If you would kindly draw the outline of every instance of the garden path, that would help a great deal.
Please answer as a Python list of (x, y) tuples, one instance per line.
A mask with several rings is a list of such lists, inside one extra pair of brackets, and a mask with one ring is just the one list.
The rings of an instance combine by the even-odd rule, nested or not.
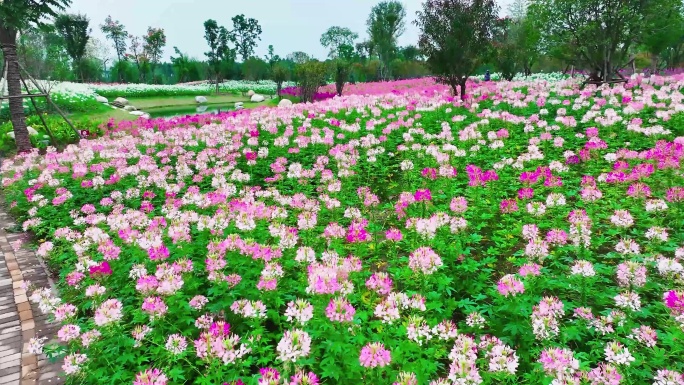
[(59, 325), (48, 320), (47, 316), (41, 313), (37, 305), (29, 303), (28, 294), (22, 287), (26, 280), (39, 287), (53, 287), (44, 266), (33, 250), (21, 244), (28, 239), (28, 234), (11, 232), (17, 225), (0, 205), (0, 385), (58, 385), (64, 382), (61, 372), (61, 362), (50, 363), (45, 356), (28, 353), (28, 344), (31, 337), (50, 336), (55, 335)]

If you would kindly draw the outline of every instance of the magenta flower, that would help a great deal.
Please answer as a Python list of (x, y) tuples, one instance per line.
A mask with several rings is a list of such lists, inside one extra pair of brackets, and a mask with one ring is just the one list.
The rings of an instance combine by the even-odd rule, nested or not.
[(519, 190), (518, 191), (518, 198), (522, 200), (529, 199), (533, 198), (534, 194), (534, 189), (530, 188), (523, 188)]
[(518, 211), (518, 207), (517, 202), (515, 199), (506, 199), (501, 201), (500, 206), (500, 211), (503, 213), (512, 213)]
[(415, 201), (419, 202), (420, 201), (430, 201), (432, 200), (431, 193), (429, 189), (419, 189), (415, 192), (414, 197)]
[(112, 274), (113, 272), (108, 262), (106, 261), (102, 261), (101, 263), (95, 266), (91, 266), (89, 269), (89, 273), (92, 278), (95, 278), (103, 276), (108, 276)]
[(664, 299), (665, 305), (669, 308), (676, 314), (684, 314), (684, 291), (679, 291), (671, 290), (664, 294)]
[(372, 368), (379, 367), (383, 367), (389, 365), (391, 361), (391, 357), (390, 352), (386, 349), (382, 343), (375, 342), (368, 344), (362, 348), (359, 359), (361, 366)]

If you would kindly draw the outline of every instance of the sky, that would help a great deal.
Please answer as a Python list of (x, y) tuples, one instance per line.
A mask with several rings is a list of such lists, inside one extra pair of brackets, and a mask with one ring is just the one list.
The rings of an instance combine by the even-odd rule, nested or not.
[[(382, 0), (72, 0), (69, 13), (83, 13), (89, 17), (93, 36), (110, 47), (109, 56), (115, 56), (111, 41), (106, 40), (99, 27), (108, 15), (124, 24), (129, 34), (143, 36), (149, 26), (164, 28), (167, 39), (164, 56), (165, 61), (174, 53), (173, 47), (177, 46), (180, 51), (198, 59), (203, 59), (208, 48), (204, 39), (203, 22), (208, 19), (213, 19), (230, 30), (232, 26), (231, 18), (239, 13), (259, 21), (263, 31), (255, 51), (256, 55), (262, 57), (267, 53), (268, 44), (273, 44), (275, 53), (283, 57), (295, 51), (303, 51), (319, 59), (325, 59), (328, 51), (319, 42), (321, 34), (334, 25), (348, 28), (359, 34), (359, 41), (366, 39), (366, 20), (371, 8)], [(398, 40), (400, 46), (417, 43), (419, 31), (413, 23), (416, 13), (421, 7), (422, 0), (402, 0), (407, 12), (406, 31)], [(506, 13), (512, 0), (497, 0), (502, 14)]]

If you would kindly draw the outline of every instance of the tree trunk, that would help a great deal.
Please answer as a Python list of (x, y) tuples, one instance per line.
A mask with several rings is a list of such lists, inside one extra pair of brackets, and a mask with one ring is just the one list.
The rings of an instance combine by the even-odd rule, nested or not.
[(216, 93), (218, 96), (219, 92), (219, 75), (217, 71), (216, 80)]
[(658, 65), (659, 55), (657, 55), (653, 54), (651, 60), (651, 74), (656, 74), (658, 69)]
[(466, 83), (467, 79), (463, 79), (460, 83), (460, 96), (462, 101), (465, 101), (466, 97)]
[[(7, 84), (9, 96), (16, 96), (22, 94), (20, 79), (20, 73), (15, 43), (17, 32), (0, 25), (0, 43), (8, 69), (7, 74)], [(27, 128), (22, 100), (23, 98), (13, 97), (9, 99), (9, 104), (11, 119), (15, 136), (15, 141), (18, 153), (30, 151), (32, 147)]]

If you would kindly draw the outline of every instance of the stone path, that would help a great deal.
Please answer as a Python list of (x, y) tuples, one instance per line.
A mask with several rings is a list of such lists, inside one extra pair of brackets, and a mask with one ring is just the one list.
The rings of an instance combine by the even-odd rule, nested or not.
[(50, 363), (44, 355), (37, 356), (28, 352), (28, 344), (31, 337), (55, 336), (60, 325), (48, 322), (47, 315), (43, 315), (35, 304), (29, 304), (28, 295), (22, 287), (24, 281), (29, 281), (38, 287), (50, 287), (51, 283), (44, 267), (34, 252), (26, 247), (21, 247), (15, 251), (11, 245), (29, 238), (23, 233), (10, 233), (6, 229), (14, 227), (15, 223), (7, 213), (0, 206), (0, 385), (58, 385), (64, 382), (61, 372), (61, 362)]

